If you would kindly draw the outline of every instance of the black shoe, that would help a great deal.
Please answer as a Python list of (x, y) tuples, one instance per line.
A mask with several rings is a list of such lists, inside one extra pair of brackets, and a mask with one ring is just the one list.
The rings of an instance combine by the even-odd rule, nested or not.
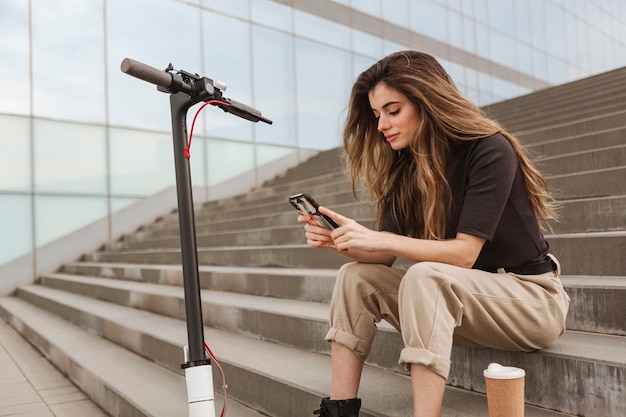
[(343, 400), (331, 400), (327, 397), (322, 399), (319, 410), (314, 411), (313, 414), (317, 414), (321, 417), (358, 417), (359, 411), (361, 404), (361, 400), (358, 398)]

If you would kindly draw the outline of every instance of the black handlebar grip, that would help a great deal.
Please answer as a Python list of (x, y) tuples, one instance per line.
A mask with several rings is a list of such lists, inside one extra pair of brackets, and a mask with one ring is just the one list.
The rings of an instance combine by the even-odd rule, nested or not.
[(161, 70), (135, 60), (128, 58), (124, 58), (121, 64), (121, 71), (135, 77), (156, 85), (168, 90), (171, 85), (173, 80), (172, 74), (168, 72)]
[(261, 112), (260, 111), (256, 109), (239, 102), (231, 99), (229, 99), (229, 104), (233, 107), (239, 110), (241, 110), (250, 114), (255, 117), (257, 117), (261, 116)]
[(256, 122), (261, 121), (272, 125), (272, 121), (262, 116), (262, 113), (256, 109), (231, 99), (227, 99), (226, 101), (231, 105), (225, 109), (226, 111), (236, 115), (250, 121)]

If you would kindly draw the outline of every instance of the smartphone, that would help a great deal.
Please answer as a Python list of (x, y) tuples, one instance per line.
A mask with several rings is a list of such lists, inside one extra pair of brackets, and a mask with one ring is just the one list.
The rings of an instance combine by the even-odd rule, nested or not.
[(305, 193), (299, 193), (289, 197), (289, 201), (291, 205), (303, 214), (307, 213), (316, 216), (318, 220), (321, 225), (329, 230), (339, 227), (339, 225), (331, 218), (323, 214), (318, 212), (319, 205), (311, 196)]

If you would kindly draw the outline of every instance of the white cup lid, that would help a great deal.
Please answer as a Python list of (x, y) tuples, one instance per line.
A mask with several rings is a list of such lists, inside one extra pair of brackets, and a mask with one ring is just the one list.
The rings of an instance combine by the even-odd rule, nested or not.
[(513, 379), (520, 378), (525, 376), (525, 371), (520, 368), (508, 366), (503, 366), (497, 363), (491, 363), (486, 370), (482, 371), (484, 376), (492, 379)]

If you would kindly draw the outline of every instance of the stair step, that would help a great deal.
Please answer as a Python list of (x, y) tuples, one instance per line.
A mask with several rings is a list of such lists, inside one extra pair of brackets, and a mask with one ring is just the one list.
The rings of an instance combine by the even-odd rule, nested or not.
[[(226, 374), (230, 398), (245, 398), (247, 403), (263, 413), (288, 416), (309, 412), (318, 408), (320, 398), (329, 392), (330, 360), (328, 356), (301, 350), (210, 328), (205, 328), (205, 339), (218, 358)], [(105, 330), (105, 337), (119, 338), (129, 349), (161, 355), (164, 350), (179, 351), (185, 338), (184, 322), (130, 308), (76, 296), (69, 297), (66, 293), (64, 303), (70, 303), (86, 316), (84, 326), (88, 322), (101, 322), (106, 324), (95, 331)], [(363, 399), (362, 416), (406, 416), (412, 408), (409, 379), (406, 375), (367, 365), (363, 374), (360, 395)], [(442, 416), (485, 416), (487, 412), (485, 395), (451, 387), (447, 387)], [(12, 314), (21, 305), (20, 317), (29, 323), (39, 316), (42, 322), (56, 322), (92, 338), (97, 338), (31, 306), (19, 299), (0, 299), (4, 315)], [(180, 397), (183, 385), (181, 376), (175, 390), (160, 389), (159, 402), (171, 403), (175, 398), (173, 391)], [(560, 416), (564, 414), (527, 405), (525, 415), (529, 417)], [(46, 326), (40, 326), (38, 338), (45, 340), (53, 336), (46, 333)], [(138, 381), (142, 376), (126, 382), (137, 387), (146, 386)], [(181, 357), (169, 359), (171, 368), (177, 368)], [(126, 373), (132, 372), (135, 376), (134, 363), (126, 365)], [(48, 290), (48, 297), (60, 296), (57, 291)], [(125, 351), (118, 347), (108, 356), (118, 358), (117, 350)], [(151, 376), (154, 384), (161, 383), (160, 376)], [(29, 315), (23, 313), (26, 308), (34, 312)], [(181, 415), (181, 410), (168, 415)], [(126, 351), (126, 356), (138, 357)], [(165, 370), (161, 370), (170, 374), (175, 373)]]
[[(626, 231), (606, 232), (555, 234), (546, 236), (552, 251), (562, 262), (564, 275), (593, 275), (626, 276)], [(230, 265), (250, 267), (262, 267), (315, 268), (321, 264), (326, 268), (338, 268), (349, 260), (332, 250), (319, 250), (303, 244), (233, 246), (223, 247), (200, 247), (197, 251), (199, 265)], [(92, 262), (181, 264), (181, 254), (179, 249), (161, 249), (157, 250), (138, 250), (119, 252), (97, 252), (84, 255), (82, 260)], [(407, 265), (409, 261), (399, 260), (397, 265)], [(604, 257), (597, 257), (600, 252)], [(610, 263), (605, 259), (611, 259)]]
[(582, 103), (592, 108), (594, 107), (587, 105), (589, 96), (598, 95), (605, 98), (610, 97), (612, 92), (616, 90), (619, 92), (624, 90), (624, 74), (625, 70), (621, 68), (568, 83), (564, 85), (556, 86), (530, 93), (526, 95), (514, 98), (487, 106), (483, 109), (488, 113), (494, 114), (507, 119), (518, 116), (531, 116), (535, 114), (541, 114), (547, 110), (557, 109), (564, 114), (568, 112), (567, 105)]
[[(562, 96), (553, 97), (543, 102), (538, 102), (535, 108), (522, 109), (518, 107), (515, 111), (510, 112), (500, 111), (494, 113), (496, 118), (506, 120), (506, 128), (514, 130), (521, 126), (545, 126), (560, 123), (570, 122), (600, 114), (623, 110), (623, 105), (626, 98), (626, 88), (624, 88), (622, 80), (619, 90), (614, 90), (609, 97), (605, 91), (597, 90), (586, 95), (584, 102), (571, 97), (566, 94)], [(576, 96), (580, 96), (580, 92), (577, 92)]]
[[(337, 269), (253, 268), (229, 266), (204, 266), (199, 266), (199, 279), (201, 288), (217, 291), (224, 291), (279, 298), (329, 303), (337, 272)], [(118, 279), (158, 284), (178, 286), (183, 286), (183, 273), (180, 265), (157, 265), (109, 263), (74, 262), (63, 266), (60, 272), (70, 275)]]
[[(231, 265), (251, 267), (279, 267), (314, 268), (319, 265), (323, 265), (329, 268), (338, 268), (346, 262), (346, 258), (330, 250), (317, 250), (304, 244), (290, 244), (288, 245), (243, 246), (204, 248), (198, 248), (198, 262), (202, 265)], [(158, 263), (181, 264), (181, 254), (179, 249), (162, 249), (160, 250), (140, 250), (120, 252), (102, 252), (90, 253), (83, 256), (83, 260), (91, 262), (140, 263)]]
[(537, 142), (578, 135), (586, 134), (602, 130), (606, 130), (620, 128), (626, 126), (626, 110), (614, 111), (616, 112), (605, 113), (592, 117), (582, 118), (574, 122), (570, 122), (558, 124), (553, 124), (546, 127), (535, 127), (529, 124), (528, 128), (512, 132), (519, 136), (524, 143), (530, 144)]
[(626, 195), (626, 181), (622, 180), (626, 177), (626, 166), (618, 166), (620, 167), (609, 168), (598, 170), (578, 172), (569, 174), (555, 175), (547, 176), (546, 179), (550, 187), (560, 199), (589, 198), (616, 195)]
[(616, 276), (626, 276), (626, 231), (617, 231), (613, 232), (571, 233), (549, 235), (545, 236), (551, 247), (551, 252), (555, 254), (561, 262), (563, 273), (567, 275), (593, 275)]
[(510, 131), (514, 131), (530, 126), (534, 128), (547, 127), (557, 124), (571, 123), (581, 119), (595, 117), (602, 114), (623, 110), (626, 97), (626, 92), (616, 92), (609, 98), (598, 94), (594, 97), (590, 97), (588, 102), (583, 104), (577, 103), (573, 105), (558, 107), (558, 103), (553, 103), (554, 108), (547, 110), (539, 110), (533, 114), (529, 113), (512, 115), (508, 116), (501, 114), (496, 115), (496, 118), (505, 118), (506, 122), (505, 127)]
[(619, 126), (615, 128), (601, 129), (574, 135), (564, 136), (535, 142), (526, 145), (532, 152), (544, 157), (555, 156), (572, 152), (589, 151), (598, 148), (604, 148), (616, 146), (620, 146), (626, 144), (626, 127)]
[(567, 319), (567, 328), (576, 330), (626, 336), (626, 321), (623, 316), (626, 309), (626, 276), (561, 276), (563, 285), (571, 299), (570, 307)]
[(536, 164), (544, 175), (550, 175), (569, 174), (579, 172), (591, 171), (610, 168), (614, 168), (626, 165), (626, 144), (603, 148), (598, 148), (588, 151), (582, 151), (554, 156), (539, 158)]
[(616, 196), (565, 200), (559, 201), (559, 222), (553, 224), (554, 234), (565, 233), (599, 232), (606, 231), (614, 231), (623, 230), (626, 223), (626, 195), (614, 195)]

